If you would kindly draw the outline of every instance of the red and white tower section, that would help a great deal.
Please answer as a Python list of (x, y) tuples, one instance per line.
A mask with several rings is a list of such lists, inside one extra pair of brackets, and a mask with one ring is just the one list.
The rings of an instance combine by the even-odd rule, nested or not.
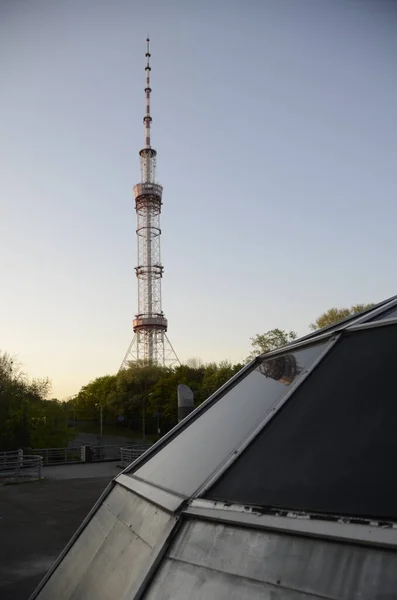
[(144, 119), (145, 146), (140, 152), (141, 182), (134, 186), (135, 207), (137, 216), (137, 241), (138, 265), (135, 269), (138, 283), (138, 311), (133, 322), (134, 336), (121, 365), (121, 369), (126, 368), (130, 362), (138, 362), (142, 364), (155, 364), (161, 366), (171, 366), (179, 361), (173, 348), (167, 336), (168, 323), (162, 309), (161, 283), (164, 269), (161, 263), (160, 242), (161, 231), (160, 226), (160, 218), (162, 203), (162, 186), (156, 182), (156, 163), (157, 151), (151, 147), (151, 139), (150, 132), (152, 119), (150, 109), (150, 97), (151, 93), (150, 80), (151, 67), (150, 62), (150, 42), (147, 38), (146, 65), (145, 69), (146, 77), (145, 95), (146, 103), (146, 109)]

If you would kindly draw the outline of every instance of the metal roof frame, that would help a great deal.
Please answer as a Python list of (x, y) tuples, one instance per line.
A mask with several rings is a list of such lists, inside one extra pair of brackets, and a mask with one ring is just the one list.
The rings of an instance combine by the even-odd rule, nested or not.
[(187, 502), (187, 497), (184, 497), (177, 493), (166, 490), (149, 482), (146, 482), (141, 479), (122, 474), (117, 476), (117, 483), (152, 503), (171, 513), (177, 512), (183, 504)]
[(397, 317), (391, 317), (393, 318), (388, 318), (367, 322), (362, 322), (354, 324), (347, 328), (348, 333), (355, 332), (363, 330), (370, 329), (387, 326), (396, 325), (397, 323)]
[(274, 514), (262, 512), (254, 508), (236, 504), (224, 503), (200, 498), (194, 500), (183, 510), (183, 514), (191, 518), (198, 518), (246, 527), (272, 530), (281, 532), (341, 541), (346, 542), (354, 542), (367, 545), (397, 549), (397, 523), (387, 523), (372, 521), (365, 523), (357, 523), (352, 519), (329, 515), (328, 519), (313, 513), (300, 513), (296, 511), (278, 510), (277, 513), (287, 513), (285, 514)]
[(389, 298), (377, 304), (372, 307), (358, 313), (349, 316), (336, 323), (314, 331), (302, 337), (295, 341), (291, 342), (283, 347), (285, 348), (296, 343), (301, 341), (312, 340), (320, 335), (346, 329), (348, 327), (354, 323), (359, 323), (367, 320), (367, 318), (371, 318), (397, 305), (397, 295)]

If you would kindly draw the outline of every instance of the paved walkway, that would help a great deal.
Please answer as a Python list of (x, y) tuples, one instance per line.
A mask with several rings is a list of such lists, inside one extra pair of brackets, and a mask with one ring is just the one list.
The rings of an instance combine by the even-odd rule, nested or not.
[[(105, 477), (94, 477), (92, 469), (98, 467), (117, 470), (115, 463), (102, 463), (95, 465), (76, 465), (55, 468), (58, 472), (58, 480), (47, 480), (16, 485), (0, 485), (0, 600), (27, 600), (33, 591), (90, 510), (114, 474), (109, 472)], [(85, 470), (86, 476), (73, 479), (68, 478), (78, 467), (82, 467), (80, 474)], [(63, 481), (59, 476), (63, 470)]]
[(69, 442), (69, 447), (78, 447), (82, 445), (113, 445), (122, 447), (130, 445), (134, 443), (139, 443), (141, 442), (127, 437), (107, 435), (103, 435), (102, 440), (100, 436), (95, 434), (85, 433), (78, 432), (74, 439)]
[(122, 468), (118, 467), (119, 462), (115, 461), (110, 462), (88, 463), (79, 463), (67, 465), (51, 466), (43, 467), (42, 473), (44, 478), (50, 480), (81, 479), (88, 479), (101, 477), (105, 477), (111, 480), (121, 472)]

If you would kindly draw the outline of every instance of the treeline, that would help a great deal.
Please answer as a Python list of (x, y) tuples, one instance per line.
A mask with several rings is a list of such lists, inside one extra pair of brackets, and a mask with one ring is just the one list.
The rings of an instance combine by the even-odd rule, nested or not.
[[(85, 430), (81, 422), (93, 422), (95, 433), (99, 434), (99, 423), (101, 414), (104, 426), (118, 427), (120, 433), (130, 431), (140, 437), (143, 413), (146, 418), (145, 431), (155, 437), (160, 425), (162, 435), (177, 423), (177, 384), (185, 384), (193, 390), (196, 407), (200, 404), (242, 368), (243, 364), (233, 364), (226, 362), (203, 364), (196, 360), (174, 368), (164, 368), (152, 365), (134, 364), (117, 374), (99, 377), (82, 387), (78, 394), (68, 401), (48, 400), (50, 385), (48, 380), (29, 380), (7, 354), (0, 354), (0, 451), (28, 447), (63, 447), (75, 436), (77, 429), (73, 426), (80, 425), (80, 430)], [(274, 349), (294, 340), (297, 336), (296, 332), (275, 329), (251, 338), (251, 353), (247, 360), (254, 356)], [(341, 319), (365, 309), (373, 305), (357, 305), (350, 308), (333, 308), (324, 313), (309, 327), (313, 330), (333, 324)]]
[(0, 451), (14, 450), (20, 448), (65, 447), (73, 435), (68, 427), (66, 406), (57, 400), (47, 400), (50, 390), (50, 383), (48, 379), (41, 380), (37, 379), (30, 380), (8, 354), (4, 353), (0, 355)]
[[(75, 421), (98, 421), (101, 413), (104, 425), (115, 425), (121, 429), (129, 429), (140, 434), (144, 411), (146, 418), (145, 430), (149, 434), (155, 434), (159, 425), (163, 434), (177, 423), (177, 386), (182, 383), (188, 385), (194, 393), (195, 407), (200, 404), (242, 368), (243, 364), (233, 364), (225, 362), (200, 365), (198, 361), (193, 361), (188, 365), (182, 365), (172, 369), (140, 364), (130, 364), (129, 368), (114, 375), (99, 377), (82, 388), (76, 396), (68, 402), (69, 417)], [(291, 342), (297, 338), (296, 332), (273, 329), (263, 334), (259, 334), (251, 339), (251, 352), (247, 360)], [(309, 326), (313, 330), (330, 325), (348, 316), (353, 315), (372, 306), (372, 304), (361, 304), (346, 308), (331, 308)]]
[(193, 390), (196, 407), (242, 368), (242, 364), (233, 365), (228, 362), (201, 365), (197, 364), (183, 365), (172, 368), (165, 368), (134, 363), (118, 374), (99, 377), (82, 388), (76, 396), (67, 402), (69, 417), (73, 422), (99, 420), (101, 411), (104, 425), (114, 425), (120, 428), (140, 432), (142, 423), (143, 410), (146, 416), (146, 430), (148, 434), (156, 434), (158, 425), (163, 434), (177, 423), (177, 386), (182, 383), (188, 385)]

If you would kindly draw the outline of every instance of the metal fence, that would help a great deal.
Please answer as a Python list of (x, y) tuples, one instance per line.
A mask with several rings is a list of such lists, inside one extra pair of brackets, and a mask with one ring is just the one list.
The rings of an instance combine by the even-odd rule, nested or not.
[(4, 477), (11, 473), (16, 477), (27, 476), (31, 473), (40, 478), (42, 466), (97, 462), (112, 461), (118, 461), (122, 467), (129, 465), (148, 449), (151, 444), (132, 444), (129, 446), (121, 447), (118, 445), (84, 446), (64, 448), (31, 448), (25, 449), (26, 454), (21, 450), (0, 453), (0, 477)]
[(33, 454), (42, 456), (44, 466), (88, 462), (121, 461), (121, 465), (129, 464), (150, 447), (150, 445), (145, 445), (133, 444), (130, 446), (122, 448), (118, 445), (88, 445), (76, 447), (60, 448), (42, 448), (28, 449), (29, 454)]
[(40, 455), (43, 459), (43, 463), (45, 466), (50, 465), (63, 464), (81, 462), (81, 451), (79, 447), (77, 448), (29, 448), (28, 452), (36, 455)]
[(21, 479), (41, 479), (42, 475), (42, 470), (43, 460), (41, 456), (37, 455), (24, 455), (21, 449), (17, 451), (7, 452), (0, 453), (0, 478), (12, 479), (16, 480)]
[(0, 454), (0, 470), (4, 467), (6, 467), (9, 463), (19, 459), (23, 456), (23, 451), (21, 450), (14, 450), (16, 451), (2, 452)]
[(84, 446), (61, 448), (29, 448), (28, 452), (43, 456), (43, 463), (45, 466), (50, 465), (55, 465), (85, 462), (94, 462), (118, 460), (120, 456), (120, 445), (107, 445), (97, 446), (88, 445)]
[(150, 447), (150, 443), (149, 445), (137, 445), (126, 447), (120, 448), (120, 461), (122, 467), (126, 467), (134, 461), (146, 451)]

